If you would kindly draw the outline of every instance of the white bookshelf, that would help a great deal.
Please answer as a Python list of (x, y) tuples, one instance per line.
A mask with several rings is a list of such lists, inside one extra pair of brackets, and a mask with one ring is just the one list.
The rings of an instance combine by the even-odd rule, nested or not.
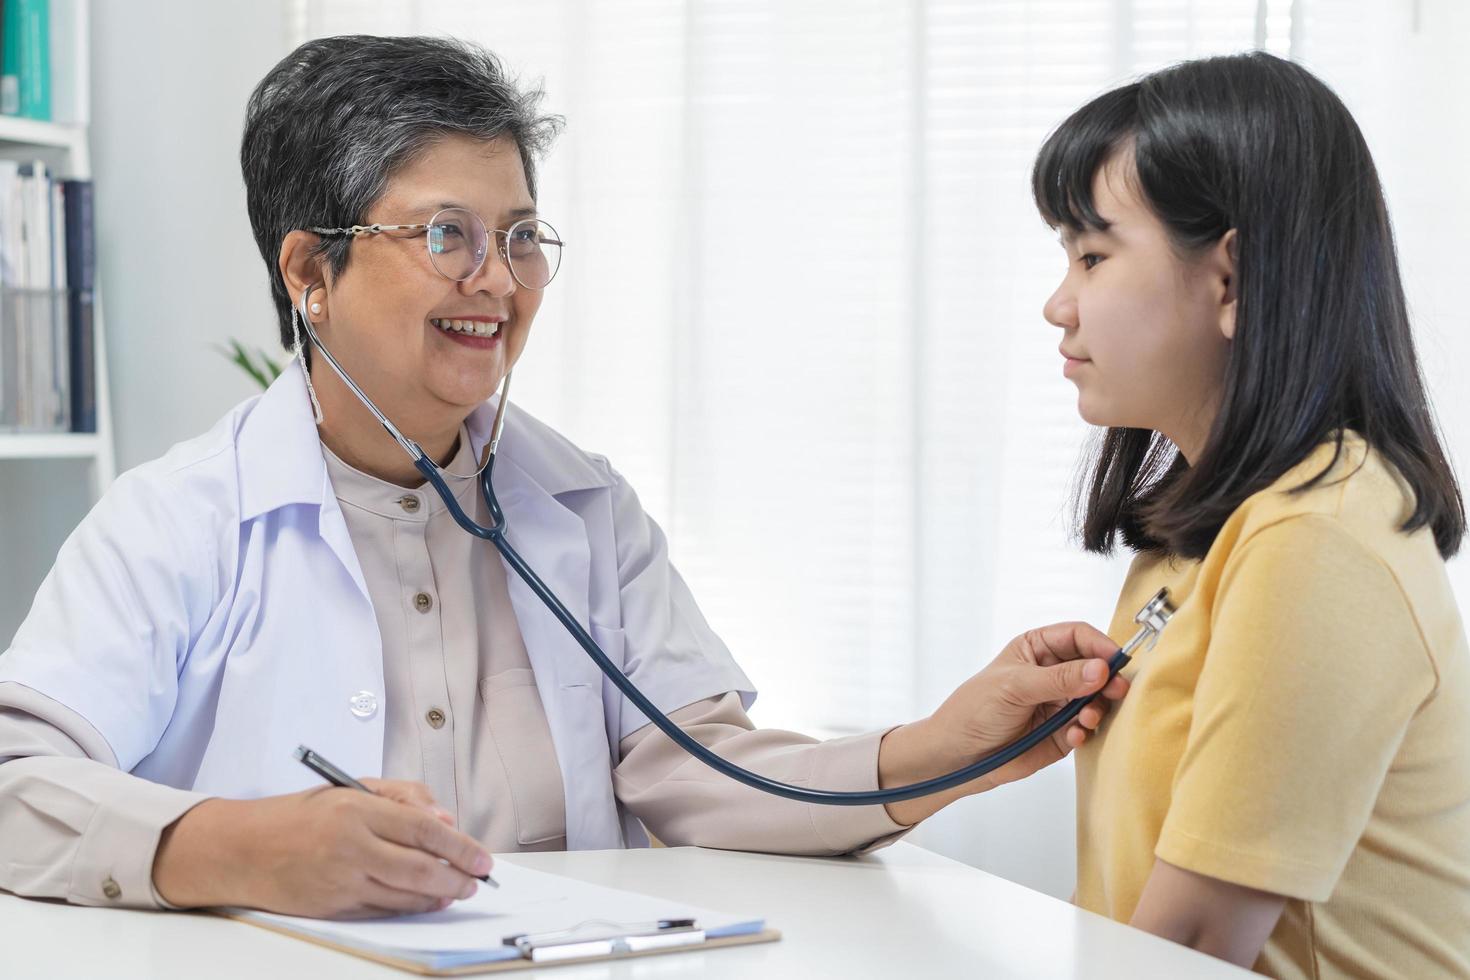
[(84, 157), (87, 137), (85, 125), (47, 122), (11, 116), (0, 115), (0, 143), (30, 147), (40, 147), (78, 152)]
[[(101, 278), (95, 284), (93, 312), (97, 433), (0, 433), (0, 553), (6, 558), (0, 576), (8, 588), (0, 590), (0, 651), (4, 650), (63, 539), (114, 480), (115, 466)], [(89, 147), (89, 81), (90, 75), (89, 0), (52, 0), (52, 95), (54, 123), (0, 115), (0, 159), (44, 162), (59, 178), (92, 178)]]
[(96, 434), (84, 433), (40, 433), (36, 434), (0, 434), (0, 460), (39, 459), (94, 459), (99, 455), (100, 439)]

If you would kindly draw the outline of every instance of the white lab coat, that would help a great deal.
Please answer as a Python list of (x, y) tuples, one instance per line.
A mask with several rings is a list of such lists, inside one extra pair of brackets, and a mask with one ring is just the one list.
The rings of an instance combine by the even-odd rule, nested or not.
[[(121, 768), (157, 782), (220, 796), (246, 798), (298, 791), (321, 781), (291, 756), (304, 743), (355, 775), (381, 775), (384, 729), (382, 644), (364, 579), (329, 479), (301, 375), (293, 367), (264, 393), (237, 406), (207, 433), (120, 477), (63, 546), (10, 650), (0, 657), (0, 681), (17, 681), (79, 712), (107, 740)], [(748, 708), (754, 689), (707, 623), (667, 557), (665, 538), (609, 464), (511, 406), (497, 456), (495, 479), (511, 542), (613, 659), (665, 712), (727, 691), (739, 691)], [(611, 779), (619, 741), (647, 721), (609, 682), (513, 571), (506, 569), (511, 599), (531, 662), (564, 780), (568, 848), (587, 849), (646, 844), (638, 824), (619, 812)], [(477, 457), (493, 420), (493, 401), (472, 412), (467, 424)]]

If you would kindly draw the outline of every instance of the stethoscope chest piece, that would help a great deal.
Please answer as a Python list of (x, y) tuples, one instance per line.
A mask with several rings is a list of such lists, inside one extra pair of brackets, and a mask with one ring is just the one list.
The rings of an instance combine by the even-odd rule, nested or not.
[(1168, 587), (1159, 590), (1134, 617), (1134, 622), (1141, 627), (1122, 649), (1122, 653), (1130, 655), (1141, 645), (1146, 642), (1149, 649), (1153, 648), (1162, 632), (1178, 610), (1172, 601)]

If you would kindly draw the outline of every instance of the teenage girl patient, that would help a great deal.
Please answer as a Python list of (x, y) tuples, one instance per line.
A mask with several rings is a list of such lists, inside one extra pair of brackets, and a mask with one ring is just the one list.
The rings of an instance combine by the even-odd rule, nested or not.
[(1470, 977), (1470, 654), (1443, 562), (1457, 551), (1466, 525), (1460, 493), (1435, 429), (1418, 364), (1384, 197), (1366, 142), (1342, 101), (1303, 67), (1258, 53), (1184, 63), (1098, 97), (1067, 119), (1042, 147), (1034, 169), (1034, 199), (1065, 248), (1066, 274), (1045, 306), (1086, 422), (1105, 428), (1078, 506), (1084, 547), (1105, 554), (1120, 544), (1135, 555), (1110, 632), (1120, 642), (1133, 632), (1132, 613), (1163, 586), (1179, 608), (1155, 649), (1134, 659), (1132, 691), (1103, 731), (1078, 752), (1078, 905), (1273, 977)]

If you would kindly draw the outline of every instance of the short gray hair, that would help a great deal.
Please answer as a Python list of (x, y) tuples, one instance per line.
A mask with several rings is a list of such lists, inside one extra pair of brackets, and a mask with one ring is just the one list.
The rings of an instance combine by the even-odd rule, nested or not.
[[(477, 44), (448, 38), (349, 35), (311, 40), (299, 46), (264, 77), (249, 98), (240, 152), (249, 221), (267, 268), (283, 346), (292, 346), (291, 301), (277, 267), (282, 242), (289, 231), (315, 226), (343, 227), (366, 222), (366, 214), (396, 172), (446, 136), (458, 133), (487, 141), (507, 135), (518, 146), (532, 198), (536, 194), (535, 161), (560, 131), (562, 118), (538, 112), (543, 91), (523, 88), (506, 74), (497, 56)], [(336, 276), (347, 267), (351, 238), (325, 239), (316, 248)]]

